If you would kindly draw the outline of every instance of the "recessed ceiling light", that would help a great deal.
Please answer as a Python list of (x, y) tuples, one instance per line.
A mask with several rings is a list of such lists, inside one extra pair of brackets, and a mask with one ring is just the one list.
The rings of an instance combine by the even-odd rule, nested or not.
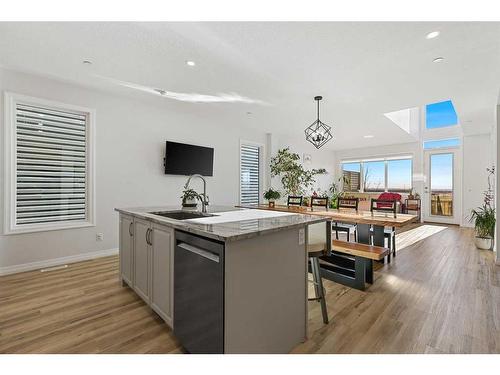
[(92, 65), (92, 61), (88, 60), (83, 60), (83, 64), (88, 65)]
[(438, 35), (439, 37), (440, 32), (438, 31), (435, 31), (431, 32), (426, 35), (426, 39), (432, 39), (437, 37)]
[(186, 60), (186, 64), (189, 66), (194, 66), (197, 64), (193, 61), (188, 60), (187, 62)]
[(435, 63), (439, 63), (445, 60), (444, 59), (443, 57), (438, 57), (432, 60), (434, 61), (433, 62)]
[(362, 137), (367, 139), (370, 138), (374, 138), (374, 135), (365, 135)]

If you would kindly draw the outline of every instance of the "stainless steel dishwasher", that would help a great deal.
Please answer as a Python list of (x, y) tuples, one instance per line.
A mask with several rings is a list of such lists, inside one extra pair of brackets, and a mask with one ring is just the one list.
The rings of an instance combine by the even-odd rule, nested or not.
[(186, 350), (191, 353), (224, 353), (224, 247), (223, 243), (207, 239), (180, 231), (176, 231), (176, 243), (174, 259), (174, 333)]

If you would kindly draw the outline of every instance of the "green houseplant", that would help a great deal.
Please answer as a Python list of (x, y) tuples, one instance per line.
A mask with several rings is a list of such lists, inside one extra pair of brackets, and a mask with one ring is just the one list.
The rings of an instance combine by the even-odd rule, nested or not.
[(264, 197), (268, 202), (270, 208), (271, 206), (271, 208), (275, 206), (275, 201), (281, 198), (281, 193), (278, 191), (271, 188), (270, 188), (264, 193)]
[(278, 150), (277, 155), (271, 158), (270, 167), (272, 177), (279, 176), (281, 177), (281, 182), (287, 195), (304, 195), (309, 188), (315, 183), (315, 175), (326, 174), (326, 170), (324, 168), (318, 169), (305, 170), (303, 166), (299, 163), (300, 157), (299, 155), (290, 151), (288, 147)]
[(483, 193), (484, 197), (484, 202), (482, 206), (471, 210), (471, 213), (469, 217), (469, 222), (474, 222), (475, 232), (475, 244), (478, 249), (493, 249), (493, 241), (495, 230), (496, 219), (495, 214), (495, 208), (491, 206), (494, 201), (490, 178), (494, 175), (495, 170), (493, 166), (492, 168), (487, 168), (488, 174), (488, 189)]
[(202, 199), (200, 195), (193, 189), (189, 188), (186, 186), (184, 186), (183, 195), (181, 196), (182, 202), (182, 206), (185, 207), (196, 207), (197, 205), (197, 200), (201, 200)]
[(330, 208), (337, 208), (337, 198), (342, 197), (343, 193), (343, 188), (342, 190), (343, 185), (348, 183), (348, 178), (344, 176), (341, 176), (336, 180), (332, 182), (328, 190), (329, 190), (330, 204)]

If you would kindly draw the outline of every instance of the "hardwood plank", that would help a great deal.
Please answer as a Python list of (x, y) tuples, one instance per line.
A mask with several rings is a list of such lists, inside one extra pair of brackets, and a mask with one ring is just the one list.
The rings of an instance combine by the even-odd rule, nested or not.
[[(439, 231), (429, 226), (412, 224), (403, 229), (398, 229), (399, 244), (404, 244), (390, 264), (381, 265), (375, 269), (375, 283), (364, 292), (324, 280), (330, 324), (322, 324), (320, 305), (316, 302), (309, 302), (309, 339), (294, 349), (293, 353), (500, 353), (500, 268), (494, 264), (494, 253), (475, 249), (471, 229), (450, 226)], [(120, 285), (118, 277), (118, 256), (71, 264), (66, 269), (45, 273), (34, 271), (0, 277), (0, 353), (184, 353), (170, 328), (128, 288)], [(311, 285), (309, 293), (314, 294)]]

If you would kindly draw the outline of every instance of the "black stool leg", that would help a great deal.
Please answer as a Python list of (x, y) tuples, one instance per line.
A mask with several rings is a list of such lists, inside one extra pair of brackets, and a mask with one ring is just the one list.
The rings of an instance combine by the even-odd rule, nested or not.
[(324, 323), (328, 325), (328, 317), (326, 304), (322, 279), (320, 271), (319, 258), (314, 256), (311, 260), (311, 264), (315, 286), (318, 287), (314, 289), (317, 291), (316, 297), (319, 299), (321, 306), (322, 314)]
[(392, 250), (390, 249), (392, 249), (391, 242), (391, 237), (387, 237), (388, 243), (389, 252), (387, 256), (388, 262), (389, 264), (391, 261), (391, 254)]
[(319, 295), (318, 282), (316, 278), (317, 278), (317, 275), (315, 269), (314, 259), (318, 259), (316, 258), (312, 257), (310, 258), (311, 270), (313, 277), (313, 282), (315, 293), (315, 298), (313, 299), (317, 299)]
[(393, 246), (393, 256), (396, 257), (396, 234), (394, 230), (396, 228), (393, 228), (393, 244), (392, 242)]

